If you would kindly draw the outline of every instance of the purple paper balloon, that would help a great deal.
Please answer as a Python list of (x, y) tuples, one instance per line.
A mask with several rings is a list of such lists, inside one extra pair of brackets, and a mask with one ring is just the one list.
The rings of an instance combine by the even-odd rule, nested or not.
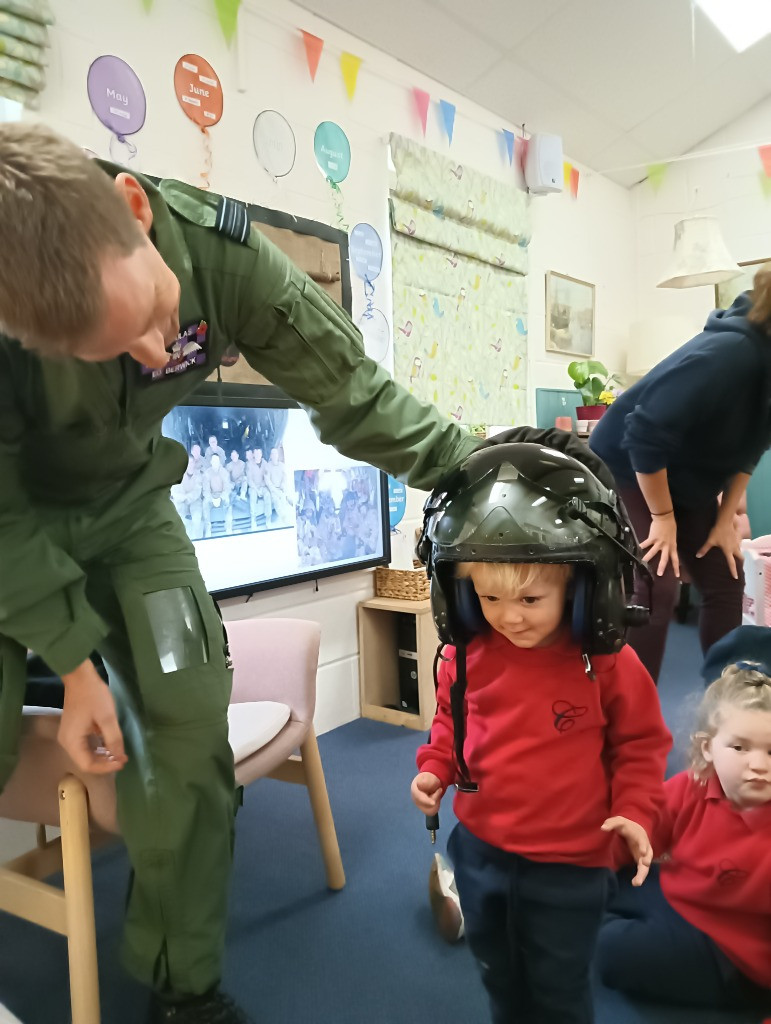
[(146, 98), (141, 82), (131, 67), (120, 58), (109, 54), (97, 58), (90, 66), (87, 79), (88, 94), (92, 108), (101, 122), (120, 139), (139, 131), (144, 124), (146, 112)]

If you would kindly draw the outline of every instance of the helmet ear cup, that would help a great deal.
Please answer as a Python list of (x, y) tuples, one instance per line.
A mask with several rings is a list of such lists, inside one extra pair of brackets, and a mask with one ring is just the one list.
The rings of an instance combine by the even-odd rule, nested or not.
[(456, 579), (454, 575), (454, 567), (440, 563), (439, 569), (432, 574), (430, 586), (431, 608), (439, 639), (444, 644), (456, 645), (467, 643), (477, 634), (483, 631), (487, 626), (472, 582), (469, 578)]
[(585, 647), (592, 634), (591, 626), (593, 613), (594, 582), (594, 574), (588, 566), (577, 565), (574, 570), (572, 585), (572, 636), (575, 643)]
[(485, 630), (487, 623), (483, 615), (480, 603), (471, 578), (454, 579), (455, 595), (455, 609), (457, 622), (461, 633), (466, 641), (475, 635)]

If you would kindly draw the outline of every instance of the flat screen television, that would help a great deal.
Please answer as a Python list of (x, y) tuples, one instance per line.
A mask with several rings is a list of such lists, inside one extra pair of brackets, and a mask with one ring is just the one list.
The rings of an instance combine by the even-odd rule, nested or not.
[(215, 597), (235, 596), (388, 563), (390, 559), (387, 492), (384, 474), (368, 465), (351, 460), (319, 441), (304, 410), (273, 386), (205, 384), (186, 403), (173, 409), (163, 420), (163, 434), (181, 443), (188, 453), (188, 469), (181, 482), (172, 488), (172, 499), (193, 542), (206, 585)]

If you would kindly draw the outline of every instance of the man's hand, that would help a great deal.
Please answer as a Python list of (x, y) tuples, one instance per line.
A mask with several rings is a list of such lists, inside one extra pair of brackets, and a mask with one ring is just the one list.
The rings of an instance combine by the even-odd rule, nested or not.
[(72, 672), (63, 676), (65, 691), (63, 711), (57, 739), (81, 771), (97, 774), (106, 774), (118, 772), (127, 761), (121, 732), (112, 695), (89, 659)]
[(414, 779), (411, 786), (411, 793), (413, 801), (416, 805), (425, 815), (430, 816), (438, 813), (442, 795), (442, 784), (440, 779), (432, 773), (426, 772), (421, 772)]
[(617, 816), (606, 819), (601, 827), (602, 831), (615, 832), (624, 839), (637, 866), (637, 871), (631, 885), (638, 887), (642, 885), (648, 874), (653, 857), (653, 851), (647, 833), (641, 825), (623, 816)]

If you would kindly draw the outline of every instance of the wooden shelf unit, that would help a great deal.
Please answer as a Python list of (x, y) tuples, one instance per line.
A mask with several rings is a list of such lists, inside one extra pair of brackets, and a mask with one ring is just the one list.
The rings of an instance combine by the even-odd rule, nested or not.
[[(361, 712), (362, 717), (424, 731), (430, 728), (436, 706), (432, 667), (438, 641), (430, 607), (430, 601), (411, 601), (376, 597), (358, 604)], [(416, 620), (417, 660), (419, 714), (398, 709), (400, 696), (398, 664), (397, 613), (414, 615)]]

